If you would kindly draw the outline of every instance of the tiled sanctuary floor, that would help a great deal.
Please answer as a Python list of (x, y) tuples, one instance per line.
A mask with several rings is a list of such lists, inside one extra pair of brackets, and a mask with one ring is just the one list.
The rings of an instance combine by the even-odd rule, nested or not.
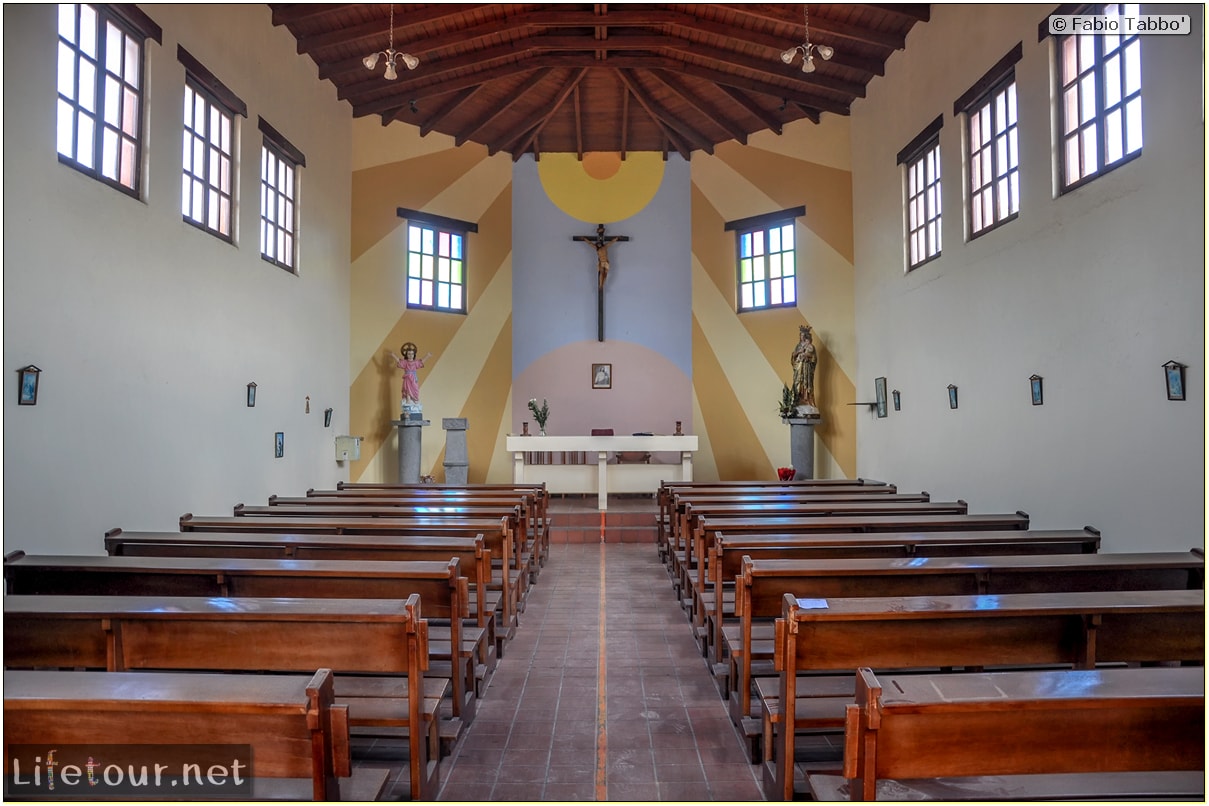
[(676, 602), (671, 583), (652, 543), (552, 544), (551, 555), (530, 595), (515, 638), (508, 644), (473, 724), (450, 757), (443, 761), (439, 801), (527, 800), (762, 801), (757, 767), (748, 763), (740, 740), (694, 640), (688, 618)]

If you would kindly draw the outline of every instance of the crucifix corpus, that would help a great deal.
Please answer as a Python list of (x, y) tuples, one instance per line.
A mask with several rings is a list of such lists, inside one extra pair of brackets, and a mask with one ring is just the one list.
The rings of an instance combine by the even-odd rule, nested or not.
[(603, 291), (605, 282), (610, 266), (607, 248), (614, 242), (631, 240), (628, 236), (605, 236), (605, 224), (599, 224), (595, 236), (573, 236), (571, 240), (584, 242), (596, 252), (598, 277), (597, 305), (598, 309), (598, 341), (604, 342), (604, 310)]

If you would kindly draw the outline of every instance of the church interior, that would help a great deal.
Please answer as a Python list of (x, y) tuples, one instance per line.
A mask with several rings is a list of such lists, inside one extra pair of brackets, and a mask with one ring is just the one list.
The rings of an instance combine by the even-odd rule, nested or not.
[[(741, 622), (736, 583), (709, 579), (726, 545), (675, 507), (757, 506), (765, 516), (866, 519), (851, 531), (874, 532), (892, 497), (914, 557), (931, 556), (923, 532), (968, 528), (943, 518), (1001, 518), (985, 528), (1085, 541), (1078, 553), (1167, 559), (1163, 585), (1189, 588), (1163, 611), (1192, 649), (1136, 658), (1103, 637), (1110, 666), (1203, 666), (1206, 192), (1204, 6), (1188, 4), (733, 4), (7, 4), (4, 8), (4, 354), (10, 385), (4, 419), (6, 611), (44, 625), (65, 615), (15, 584), (21, 560), (115, 557), (122, 536), (196, 532), (190, 562), (220, 563), (219, 539), (272, 503), (290, 509), (297, 538), (284, 556), (324, 543), (301, 498), (330, 495), (328, 517), (391, 518), (406, 498), (422, 539), (488, 539), (504, 511), (503, 542), (477, 593), (469, 558), (450, 601), (403, 597), (389, 609), (414, 644), (447, 653), (424, 676), (445, 683), (423, 724), (359, 740), (369, 696), (335, 675), (335, 732), (354, 739), (314, 782), (314, 799), (671, 800), (860, 799), (844, 719), (796, 734), (769, 716), (800, 677), (780, 669), (817, 612), (769, 594), (764, 660), (723, 627)], [(1185, 796), (1203, 800), (1203, 680), (1198, 767), (1174, 738), (1135, 794)], [(1063, 35), (1051, 26), (1082, 15), (1165, 15), (1182, 33)], [(1069, 582), (1112, 614), (1157, 592)], [(871, 671), (811, 704), (867, 698), (894, 713)], [(82, 619), (119, 619), (98, 587), (78, 586)], [(113, 630), (94, 645), (110, 675), (152, 673), (115, 663)], [(224, 569), (208, 601), (239, 596), (236, 565)], [(444, 507), (475, 518), (474, 529), (437, 524)], [(1098, 722), (1083, 741), (1131, 744)], [(973, 790), (923, 788), (926, 798), (967, 799)], [(331, 701), (333, 684), (316, 673), (306, 690)], [(349, 541), (388, 543), (382, 522)], [(1006, 666), (1012, 662), (929, 662), (927, 668)], [(346, 783), (381, 766), (384, 787)], [(887, 682), (903, 664), (867, 662)], [(935, 556), (972, 555), (953, 538)], [(77, 658), (33, 666), (92, 670)]]

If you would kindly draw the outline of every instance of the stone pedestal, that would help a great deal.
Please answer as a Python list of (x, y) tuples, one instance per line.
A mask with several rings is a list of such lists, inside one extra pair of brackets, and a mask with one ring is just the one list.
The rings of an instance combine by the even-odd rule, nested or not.
[(442, 427), (446, 432), (446, 442), (444, 466), (445, 470), (445, 484), (450, 485), (466, 485), (468, 481), (468, 451), (466, 437), (468, 426), (468, 418), (442, 418)]
[(392, 421), (398, 430), (398, 460), (399, 484), (420, 484), (421, 450), (421, 428), (430, 425), (430, 421), (409, 419)]
[(795, 469), (795, 479), (814, 479), (814, 452), (815, 428), (821, 421), (819, 417), (801, 418), (794, 418), (782, 418), (782, 421), (790, 426), (791, 458), (792, 465)]

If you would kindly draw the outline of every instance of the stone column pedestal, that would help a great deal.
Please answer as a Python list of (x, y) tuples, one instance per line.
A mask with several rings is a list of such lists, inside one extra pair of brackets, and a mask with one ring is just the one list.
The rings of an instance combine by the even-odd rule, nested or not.
[(442, 426), (446, 433), (446, 444), (444, 466), (446, 484), (463, 486), (468, 483), (468, 450), (466, 436), (468, 425), (468, 418), (442, 418)]
[(782, 421), (790, 426), (791, 462), (795, 470), (795, 480), (808, 479), (814, 479), (814, 429), (821, 422), (821, 418), (812, 417), (810, 418), (782, 418)]
[(398, 460), (399, 484), (420, 484), (421, 450), (421, 428), (430, 425), (430, 420), (396, 420), (391, 422), (398, 428)]

